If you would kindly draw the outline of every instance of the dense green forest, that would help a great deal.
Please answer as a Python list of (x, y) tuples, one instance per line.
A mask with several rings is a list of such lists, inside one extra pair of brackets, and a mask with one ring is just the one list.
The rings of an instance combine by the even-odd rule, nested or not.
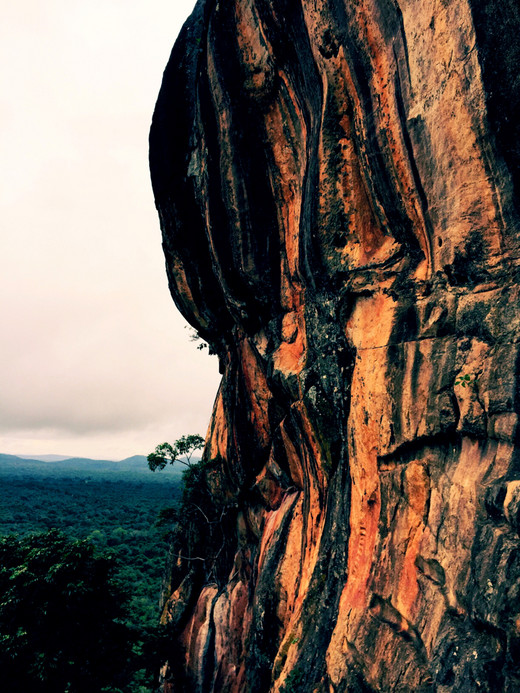
[(37, 693), (147, 693), (156, 687), (157, 658), (150, 657), (148, 645), (155, 644), (148, 635), (160, 632), (158, 627), (152, 630), (134, 626), (129, 612), (127, 595), (115, 576), (116, 559), (99, 554), (91, 542), (71, 539), (56, 529), (19, 538), (13, 535), (0, 538), (0, 666), (2, 689), (6, 693), (25, 691)]
[[(0, 454), (0, 546), (3, 553), (0, 577), (5, 583), (0, 601), (0, 637), (5, 660), (0, 667), (7, 671), (11, 665), (13, 682), (25, 674), (28, 688), (43, 693), (80, 692), (94, 674), (111, 684), (98, 690), (117, 693), (148, 693), (154, 689), (161, 649), (167, 638), (158, 626), (162, 585), (167, 559), (170, 526), (158, 518), (173, 516), (168, 510), (178, 505), (182, 492), (182, 465), (168, 466), (161, 472), (151, 472), (145, 457), (137, 456), (120, 462), (98, 461), (78, 458), (46, 462)], [(77, 629), (53, 642), (54, 627), (49, 631), (47, 621), (33, 620), (32, 613), (48, 614), (51, 608), (57, 613), (70, 608), (70, 589), (78, 590), (79, 607), (86, 609), (86, 584), (92, 593), (92, 612), (105, 623), (103, 631), (119, 630), (111, 657), (120, 658), (124, 666), (112, 672), (99, 657), (77, 681), (70, 677), (56, 685), (55, 672), (67, 670), (59, 662), (70, 661), (71, 677), (86, 657), (60, 645), (64, 642), (76, 645), (82, 640), (83, 629), (74, 616), (69, 619)], [(74, 569), (74, 563), (66, 557), (75, 553), (81, 558), (82, 574), (79, 588), (75, 579), (69, 584), (57, 582), (55, 577)], [(103, 601), (124, 613), (124, 622), (106, 612)], [(93, 574), (107, 561), (108, 571), (99, 583), (93, 581)], [(103, 650), (102, 633), (91, 637)], [(117, 597), (99, 599), (94, 595), (107, 593)], [(120, 689), (116, 679), (126, 677), (126, 683)], [(42, 599), (42, 589), (51, 593)], [(27, 614), (31, 615), (26, 628)]]
[(117, 576), (131, 598), (131, 608), (137, 624), (150, 625), (157, 622), (159, 613), (159, 601), (168, 547), (167, 538), (168, 527), (158, 526), (157, 519), (161, 511), (176, 504), (181, 488), (181, 470), (169, 468), (161, 472), (153, 473), (148, 470), (145, 457), (134, 458), (124, 464), (120, 463), (79, 460), (50, 463), (18, 460), (9, 456), (0, 456), (0, 536), (14, 534), (20, 538), (35, 532), (58, 529), (73, 539), (89, 539), (99, 549), (116, 557), (118, 566)]

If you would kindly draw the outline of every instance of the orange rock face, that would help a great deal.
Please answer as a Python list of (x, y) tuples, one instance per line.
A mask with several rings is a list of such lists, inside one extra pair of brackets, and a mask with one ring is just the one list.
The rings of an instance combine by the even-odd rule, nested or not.
[(210, 557), (177, 557), (164, 617), (172, 623), (173, 639), (164, 690), (215, 693), (471, 692), (520, 690), (520, 284), (520, 10), (516, 0), (228, 0), (200, 0), (174, 47), (156, 107), (150, 139), (152, 181), (161, 223), (171, 293), (179, 309), (219, 355), (222, 375), (203, 459), (217, 517), (225, 518), (222, 547)]

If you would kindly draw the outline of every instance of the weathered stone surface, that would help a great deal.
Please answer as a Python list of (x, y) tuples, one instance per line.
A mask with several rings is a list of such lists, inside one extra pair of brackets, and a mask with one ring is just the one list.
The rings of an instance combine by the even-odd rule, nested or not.
[(164, 77), (151, 131), (151, 169), (172, 295), (181, 312), (218, 353), (223, 374), (204, 453), (215, 505), (233, 509), (233, 525), (210, 581), (200, 572), (183, 583), (193, 566), (179, 557), (164, 615), (178, 627), (165, 690), (210, 692), (507, 691), (520, 691), (520, 341), (519, 292), (520, 232), (520, 10), (516, 0), (200, 0), (176, 43)]

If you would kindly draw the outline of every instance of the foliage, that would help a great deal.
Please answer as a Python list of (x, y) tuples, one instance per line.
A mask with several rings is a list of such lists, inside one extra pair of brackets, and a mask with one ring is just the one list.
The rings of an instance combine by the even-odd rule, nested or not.
[(0, 540), (0, 666), (3, 690), (23, 690), (50, 693), (78, 693), (90, 691), (126, 691), (132, 679), (136, 633), (125, 621), (126, 596), (114, 577), (115, 564), (110, 557), (98, 555), (90, 542), (70, 540), (59, 531), (53, 530), (19, 539), (11, 535)]
[(179, 582), (189, 570), (194, 569), (196, 573), (203, 575), (205, 581), (218, 581), (218, 559), (225, 544), (225, 522), (227, 509), (216, 504), (207, 482), (207, 465), (201, 461), (190, 465), (183, 473), (183, 493), (181, 501), (176, 508), (171, 508), (167, 516), (172, 525), (170, 536), (171, 551), (178, 559), (175, 570), (178, 574), (178, 579), (173, 580), (174, 584)]
[(464, 374), (466, 375), (460, 375), (456, 378), (455, 383), (456, 386), (460, 386), (465, 387), (473, 380), (469, 374)]
[(224, 505), (216, 501), (208, 483), (208, 473), (214, 465), (203, 460), (192, 462), (192, 454), (203, 447), (204, 441), (200, 435), (188, 435), (179, 439), (172, 445), (167, 443), (157, 446), (155, 452), (148, 456), (150, 470), (162, 469), (168, 464), (173, 464), (178, 461), (187, 466), (182, 475), (183, 485), (182, 497), (178, 506), (163, 510), (159, 520), (161, 524), (171, 523), (170, 542), (171, 553), (175, 558), (175, 563), (172, 567), (171, 584), (176, 587), (190, 570), (196, 580), (197, 576), (207, 582), (220, 582), (228, 566), (228, 558), (226, 548), (226, 536), (233, 532), (234, 504)]
[(197, 331), (191, 327), (185, 326), (185, 329), (189, 329), (190, 333), (190, 341), (197, 343), (197, 349), (201, 351), (207, 349), (209, 355), (216, 355), (216, 351), (214, 347), (205, 341)]
[(197, 342), (197, 350), (203, 350), (209, 347), (207, 343), (206, 343), (195, 329), (185, 326), (185, 329), (189, 329), (190, 333), (190, 341)]
[(153, 471), (165, 468), (167, 464), (173, 464), (178, 461), (188, 467), (192, 465), (191, 459), (195, 451), (200, 450), (204, 447), (204, 440), (199, 434), (192, 434), (183, 436), (174, 442), (173, 446), (166, 442), (157, 446), (154, 452), (147, 456), (149, 468)]
[[(181, 498), (181, 474), (170, 468), (160, 475), (142, 474), (140, 464), (135, 473), (129, 470), (108, 472), (104, 469), (77, 470), (65, 476), (58, 472), (55, 465), (46, 464), (14, 473), (11, 465), (0, 464), (0, 481), (3, 493), (0, 505), (0, 536), (15, 533), (20, 540), (31, 534), (55, 528), (61, 529), (69, 539), (88, 539), (99, 552), (110, 552), (114, 569), (114, 578), (128, 599), (125, 605), (125, 621), (135, 636), (132, 654), (133, 681), (124, 689), (125, 693), (149, 693), (156, 690), (155, 680), (162, 665), (168, 658), (167, 652), (173, 639), (168, 626), (158, 626), (159, 601), (169, 547), (162, 528), (158, 527), (156, 520), (158, 514), (168, 515), (171, 504)], [(26, 690), (17, 686), (5, 690)], [(98, 693), (99, 689), (91, 688), (92, 693)], [(38, 686), (35, 691), (46, 690)]]
[(304, 674), (298, 669), (294, 669), (288, 676), (285, 683), (281, 689), (282, 693), (303, 693), (306, 689), (306, 682)]
[(181, 496), (181, 475), (168, 475), (161, 479), (148, 473), (143, 482), (140, 475), (135, 475), (135, 481), (130, 481), (127, 474), (115, 474), (115, 479), (111, 481), (100, 473), (93, 473), (87, 478), (59, 478), (52, 474), (36, 476), (28, 472), (18, 477), (0, 473), (0, 481), (3, 491), (0, 506), (0, 535), (15, 534), (19, 537), (55, 528), (62, 530), (69, 538), (88, 539), (101, 551), (109, 551), (117, 560), (117, 577), (129, 597), (133, 625), (140, 627), (150, 627), (157, 623), (159, 600), (168, 551), (168, 543), (164, 535), (164, 529), (156, 525), (157, 515), (166, 511)]

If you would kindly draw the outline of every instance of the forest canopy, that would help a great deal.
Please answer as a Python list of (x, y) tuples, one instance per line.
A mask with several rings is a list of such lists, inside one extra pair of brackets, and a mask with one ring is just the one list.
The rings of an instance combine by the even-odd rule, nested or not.
[(21, 539), (11, 536), (0, 539), (0, 668), (4, 690), (30, 690), (39, 693), (110, 691), (127, 690), (133, 675), (133, 647), (136, 642), (136, 633), (125, 620), (127, 597), (114, 578), (115, 566), (112, 558), (98, 554), (90, 542), (70, 539), (56, 529), (45, 533), (30, 535)]

